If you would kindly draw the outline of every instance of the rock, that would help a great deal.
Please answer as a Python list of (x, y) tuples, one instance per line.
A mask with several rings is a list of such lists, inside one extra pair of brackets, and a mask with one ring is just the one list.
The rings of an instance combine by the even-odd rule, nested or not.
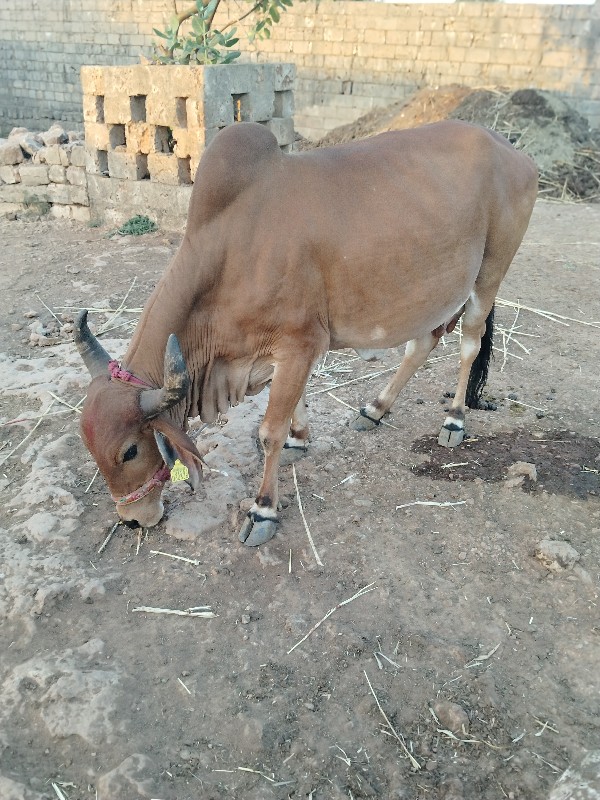
[(100, 777), (97, 782), (97, 794), (98, 800), (137, 800), (161, 794), (156, 790), (150, 777), (156, 769), (153, 763), (147, 756), (140, 754), (133, 754), (127, 758), (116, 768)]
[(30, 133), (28, 129), (24, 127), (14, 127), (8, 135), (8, 138), (20, 137), (26, 134)]
[(544, 539), (536, 546), (534, 553), (536, 558), (542, 563), (545, 568), (554, 573), (560, 573), (564, 570), (570, 569), (580, 560), (580, 554), (570, 545), (566, 542), (558, 540)]
[(33, 157), (42, 147), (42, 142), (39, 135), (28, 133), (18, 139), (18, 142), (21, 149), (27, 156)]
[(44, 795), (32, 790), (23, 784), (0, 775), (0, 797), (3, 800), (44, 800), (50, 795), (44, 794)]
[(45, 132), (40, 134), (43, 144), (48, 147), (48, 146), (60, 144), (64, 144), (68, 142), (68, 135), (60, 125), (54, 124)]
[(569, 767), (556, 782), (547, 800), (600, 800), (600, 750), (588, 752), (578, 767)]
[(20, 175), (18, 170), (15, 165), (5, 165), (0, 167), (0, 183), (9, 184), (15, 184), (20, 182)]
[(461, 705), (447, 701), (440, 701), (432, 705), (432, 709), (439, 721), (442, 728), (450, 731), (459, 737), (463, 737), (467, 735), (469, 730), (469, 717)]
[(0, 166), (12, 166), (21, 163), (24, 159), (23, 153), (18, 143), (13, 140), (2, 140), (0, 143)]

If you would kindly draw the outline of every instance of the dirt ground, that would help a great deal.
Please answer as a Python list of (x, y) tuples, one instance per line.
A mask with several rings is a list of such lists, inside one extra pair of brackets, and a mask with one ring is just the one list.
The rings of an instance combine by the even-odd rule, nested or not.
[[(600, 710), (600, 549), (598, 371), (600, 206), (541, 202), (499, 297), (508, 302), (497, 309), (497, 350), (487, 390), (498, 410), (469, 412), (467, 441), (457, 450), (440, 449), (435, 440), (456, 375), (456, 336), (449, 337), (407, 387), (385, 426), (361, 435), (346, 425), (361, 401), (372, 399), (400, 355), (390, 351), (382, 365), (357, 362), (349, 352), (331, 354), (310, 382), (311, 450), (295, 467), (303, 509), (321, 565), (317, 563), (299, 511), (292, 467), (281, 469), (285, 510), (277, 539), (255, 550), (237, 543), (237, 528), (259, 482), (261, 463), (256, 441), (263, 395), (230, 412), (227, 422), (199, 433), (219, 443), (209, 458), (214, 470), (194, 497), (178, 484), (167, 488), (168, 519), (142, 537), (122, 527), (98, 553), (116, 518), (112, 501), (78, 435), (77, 405), (88, 381), (68, 336), (68, 318), (74, 308), (119, 309), (119, 322), (132, 321), (177, 247), (178, 235), (109, 238), (107, 231), (44, 219), (1, 221), (0, 287), (2, 388), (0, 392), (0, 796), (5, 800), (136, 800), (218, 800), (385, 798), (392, 800), (540, 800), (562, 772), (598, 746)], [(216, 616), (209, 618), (135, 612), (140, 606), (180, 610), (208, 605)], [(119, 355), (131, 328), (128, 324), (109, 333), (104, 345)], [(544, 559), (534, 555), (543, 539), (560, 543), (546, 546)], [(97, 325), (115, 315), (94, 316)]]

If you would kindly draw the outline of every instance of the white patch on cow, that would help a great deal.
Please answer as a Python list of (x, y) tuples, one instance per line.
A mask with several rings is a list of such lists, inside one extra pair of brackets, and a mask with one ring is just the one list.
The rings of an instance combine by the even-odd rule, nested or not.
[(285, 443), (288, 448), (306, 448), (307, 444), (307, 440), (304, 440), (299, 438), (288, 436)]
[(278, 516), (276, 510), (272, 508), (264, 506), (258, 506), (257, 503), (254, 503), (250, 510), (251, 515), (255, 514), (260, 517), (276, 520), (278, 519)]
[(458, 419), (451, 416), (447, 416), (444, 422), (444, 427), (448, 427), (452, 426), (460, 428), (464, 428), (464, 422), (462, 419)]
[(376, 326), (373, 330), (371, 334), (371, 341), (380, 341), (386, 338), (386, 331), (380, 326)]
[(469, 359), (476, 356), (480, 348), (480, 343), (473, 340), (467, 338), (463, 336), (460, 349), (461, 357), (465, 359)]
[(376, 420), (380, 419), (382, 415), (379, 410), (372, 405), (368, 403), (364, 408), (366, 414), (371, 418)]
[(413, 339), (414, 340), (410, 340), (406, 343), (405, 350), (405, 356), (409, 358), (413, 356), (417, 349), (417, 340)]

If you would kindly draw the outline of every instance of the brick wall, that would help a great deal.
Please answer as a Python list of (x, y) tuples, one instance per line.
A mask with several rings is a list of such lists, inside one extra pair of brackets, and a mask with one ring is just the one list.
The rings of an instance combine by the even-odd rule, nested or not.
[[(532, 86), (553, 91), (568, 99), (598, 127), (600, 123), (600, 0), (593, 5), (546, 5), (463, 2), (447, 4), (402, 4), (324, 0), (296, 3), (274, 29), (272, 38), (247, 49), (249, 60), (280, 60), (297, 64), (295, 125), (306, 135), (318, 136), (333, 126), (350, 121), (371, 108), (406, 96), (422, 86), (461, 83), (472, 86), (501, 85), (513, 88)], [(0, 7), (0, 126), (4, 131), (16, 123), (44, 129), (52, 119), (79, 125), (82, 118), (79, 67), (84, 64), (137, 64), (140, 54), (151, 54), (152, 27), (162, 27), (172, 12), (172, 0), (2, 0)]]

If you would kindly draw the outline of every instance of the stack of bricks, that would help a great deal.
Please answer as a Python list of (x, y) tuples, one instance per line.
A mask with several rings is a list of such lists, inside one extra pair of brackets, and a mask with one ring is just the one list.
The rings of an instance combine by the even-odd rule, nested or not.
[(81, 134), (72, 132), (68, 134), (59, 126), (54, 126), (44, 133), (34, 134), (23, 128), (13, 129), (6, 140), (0, 140), (0, 213), (17, 214), (22, 211), (40, 214), (47, 213), (55, 217), (72, 219), (88, 223), (90, 216), (85, 167), (85, 150)]
[[(274, 133), (282, 150), (290, 151), (294, 138), (292, 89), (295, 70), (291, 64), (234, 64), (217, 66), (141, 65), (126, 67), (83, 67), (81, 73), (88, 174), (120, 181), (149, 181), (172, 186), (190, 185), (202, 153), (219, 129), (240, 121), (261, 122)], [(101, 187), (101, 181), (95, 180), (94, 187)]]

